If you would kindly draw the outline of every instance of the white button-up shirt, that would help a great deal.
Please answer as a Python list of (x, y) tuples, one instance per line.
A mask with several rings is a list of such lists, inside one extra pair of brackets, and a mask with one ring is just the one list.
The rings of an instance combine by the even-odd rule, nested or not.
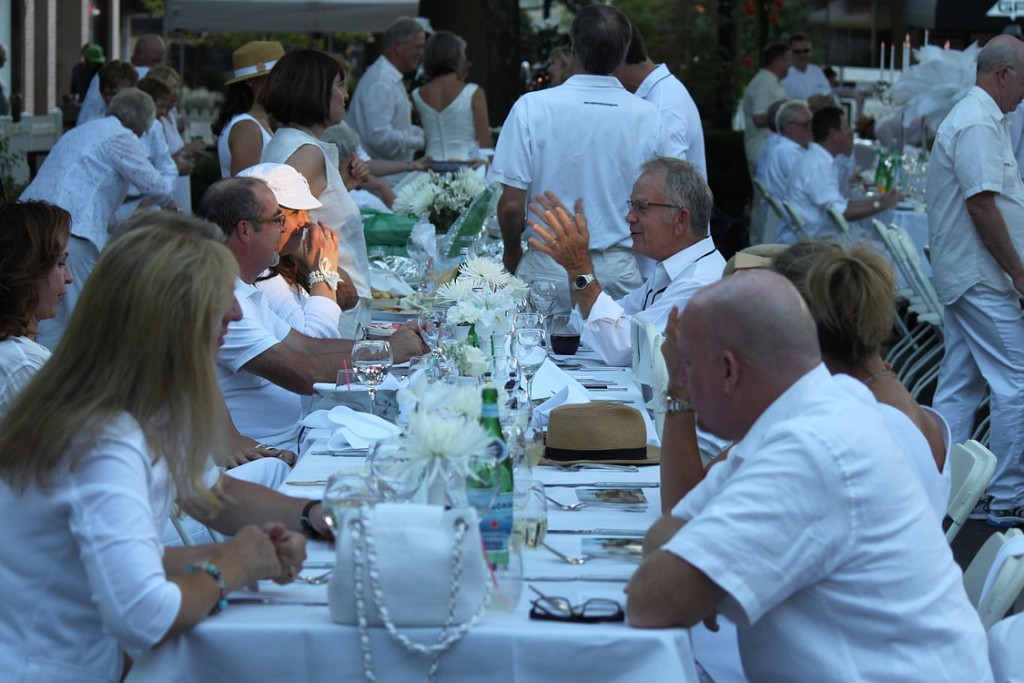
[[(806, 152), (799, 157), (788, 179), (789, 190), (785, 195), (800, 211), (806, 220), (806, 230), (809, 238), (835, 237), (838, 233), (827, 213), (828, 207), (834, 207), (841, 213), (845, 212), (848, 202), (840, 191), (833, 155), (818, 143), (812, 142)], [(784, 243), (795, 241), (795, 236), (792, 232), (792, 228), (788, 226), (780, 226), (778, 241)]]
[(635, 94), (656, 106), (662, 115), (668, 137), (668, 154), (687, 161), (697, 168), (706, 180), (707, 174), (704, 139), (701, 119), (697, 106), (683, 83), (671, 73), (665, 64), (659, 64), (644, 80), (637, 89)]
[(424, 148), (424, 135), (421, 128), (412, 124), (412, 105), (404, 85), (402, 73), (382, 54), (374, 63), (367, 68), (357, 87), (353, 96), (348, 117), (350, 125), (360, 134), (362, 145), (373, 158), (411, 162), (416, 151)]
[(779, 135), (776, 143), (772, 146), (759, 167), (756, 175), (762, 179), (771, 195), (776, 198), (781, 198), (786, 196), (788, 192), (787, 181), (797, 162), (806, 150), (796, 142), (784, 136)]
[(808, 64), (806, 69), (802, 71), (791, 65), (788, 70), (786, 75), (780, 83), (790, 99), (808, 100), (811, 96), (820, 94), (831, 95), (832, 91), (830, 84), (822, 69), (814, 64)]
[(617, 302), (602, 291), (595, 302), (585, 323), (581, 337), (582, 341), (595, 350), (608, 365), (619, 366), (629, 365), (631, 361), (631, 316), (642, 311), (645, 319), (662, 330), (667, 323), (669, 314), (675, 306), (682, 310), (690, 298), (703, 287), (720, 279), (726, 262), (717, 250), (711, 237), (707, 237), (656, 264), (654, 272), (644, 285)]
[(975, 85), (946, 117), (937, 131), (928, 168), (927, 187), (929, 230), (934, 286), (942, 304), (951, 304), (974, 285), (983, 284), (1000, 292), (1013, 293), (1011, 281), (983, 244), (967, 211), (966, 199), (983, 192), (995, 192), (996, 205), (1002, 214), (1010, 237), (1018, 254), (1024, 254), (1024, 187), (1009, 138), (1009, 117), (1002, 112), (991, 96)]

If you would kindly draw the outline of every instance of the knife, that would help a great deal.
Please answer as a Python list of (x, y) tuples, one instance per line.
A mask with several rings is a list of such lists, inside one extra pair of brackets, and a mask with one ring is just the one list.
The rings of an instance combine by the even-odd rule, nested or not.
[[(643, 482), (602, 482), (580, 483), (545, 483), (544, 487), (568, 487), (572, 488), (587, 487), (593, 487), (619, 489), (638, 488), (660, 488), (660, 482), (641, 481)], [(285, 482), (291, 484), (293, 482)]]
[(368, 453), (368, 449), (361, 449), (349, 448), (351, 449), (332, 450), (328, 449), (318, 450), (311, 450), (309, 454), (312, 455), (327, 455), (336, 457), (341, 456), (366, 456)]
[(553, 534), (588, 535), (609, 536), (623, 536), (641, 538), (645, 535), (646, 531), (633, 529), (628, 530), (624, 529), (592, 529), (588, 530), (566, 529), (548, 529), (546, 533)]
[(574, 576), (524, 576), (522, 581), (545, 582), (563, 582), (578, 581), (607, 582), (626, 583), (632, 578), (628, 576), (602, 575), (592, 574), (585, 574)]
[(327, 606), (328, 602), (325, 600), (320, 601), (312, 600), (300, 600), (285, 598), (259, 597), (229, 597), (227, 600), (229, 604), (264, 605), (287, 605), (310, 606)]

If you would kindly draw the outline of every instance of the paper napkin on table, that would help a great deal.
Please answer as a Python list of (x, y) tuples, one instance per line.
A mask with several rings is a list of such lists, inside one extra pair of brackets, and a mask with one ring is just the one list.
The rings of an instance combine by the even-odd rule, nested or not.
[(356, 411), (346, 406), (336, 406), (329, 411), (328, 416), (331, 422), (337, 426), (328, 443), (328, 449), (333, 450), (341, 450), (345, 448), (368, 448), (378, 441), (398, 435), (401, 431), (399, 427), (377, 416)]
[(370, 283), (373, 288), (377, 290), (390, 293), (397, 297), (407, 296), (413, 294), (414, 290), (406, 283), (404, 279), (391, 271), (375, 268), (370, 268)]
[(541, 367), (535, 376), (531, 395), (538, 398), (550, 395), (548, 399), (534, 409), (533, 424), (534, 428), (546, 429), (551, 410), (561, 405), (587, 403), (591, 401), (587, 390), (576, 380), (555, 365), (549, 358)]
[[(313, 390), (322, 395), (327, 395), (339, 392), (363, 392), (367, 391), (367, 385), (359, 383), (353, 383), (350, 385), (343, 385), (338, 389), (334, 383), (323, 382), (313, 383)], [(395, 376), (389, 373), (378, 389), (396, 391), (400, 388), (400, 382)]]

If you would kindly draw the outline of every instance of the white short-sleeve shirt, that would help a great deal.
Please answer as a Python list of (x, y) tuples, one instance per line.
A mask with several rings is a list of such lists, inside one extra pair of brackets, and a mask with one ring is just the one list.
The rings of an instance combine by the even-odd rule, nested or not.
[(763, 159), (763, 163), (758, 170), (758, 176), (762, 179), (771, 195), (777, 198), (785, 197), (788, 192), (788, 179), (797, 162), (806, 150), (793, 140), (784, 136), (777, 135), (777, 141)]
[(761, 149), (770, 135), (770, 129), (766, 127), (757, 127), (753, 120), (754, 116), (764, 115), (772, 103), (787, 98), (784, 90), (775, 74), (762, 68), (755, 75), (748, 85), (741, 100), (741, 108), (744, 118), (744, 146), (749, 170), (752, 174)]
[(717, 610), (739, 626), (739, 646), (745, 673), (751, 683), (770, 681), (922, 681), (937, 682), (990, 681), (985, 634), (962, 586), (962, 576), (922, 489), (894, 440), (873, 396), (860, 382), (842, 375), (832, 376), (821, 364), (792, 385), (768, 407), (722, 462), (676, 506), (672, 514), (688, 522), (663, 548), (700, 569), (728, 594)]
[(233, 420), (240, 433), (259, 442), (295, 451), (303, 412), (301, 396), (244, 369), (245, 364), (285, 339), (292, 329), (287, 322), (273, 313), (260, 290), (237, 279), (235, 289), (235, 297), (242, 309), (242, 318), (229, 324), (224, 344), (220, 348), (217, 364), (220, 385)]
[[(834, 207), (841, 213), (845, 212), (848, 201), (841, 193), (833, 155), (818, 143), (812, 142), (804, 154), (800, 155), (788, 178), (788, 190), (785, 195), (799, 209), (806, 220), (806, 230), (810, 238), (835, 237), (837, 232), (827, 213), (828, 207)], [(777, 241), (785, 243), (795, 241), (796, 237), (791, 227), (787, 226), (780, 226)]]
[(815, 95), (829, 95), (833, 92), (830, 84), (822, 69), (814, 64), (808, 64), (805, 70), (801, 71), (792, 65), (788, 68), (787, 74), (781, 81), (782, 86), (789, 98), (794, 99), (806, 100)]
[(707, 173), (704, 138), (701, 118), (695, 102), (683, 83), (671, 73), (665, 64), (659, 64), (644, 80), (637, 89), (635, 94), (656, 106), (662, 116), (668, 137), (667, 153), (672, 156), (686, 160), (696, 167), (706, 180)]
[(308, 336), (318, 338), (340, 338), (338, 327), (341, 311), (336, 301), (322, 296), (311, 296), (303, 288), (291, 285), (279, 274), (270, 275), (270, 272), (265, 272), (254, 286), (262, 292), (271, 310), (292, 328)]
[(983, 284), (1001, 293), (1012, 294), (1013, 290), (1009, 276), (1000, 268), (983, 244), (967, 211), (966, 199), (983, 192), (995, 192), (996, 205), (1002, 214), (1011, 240), (1018, 255), (1024, 255), (1024, 187), (1010, 141), (1008, 119), (988, 93), (974, 85), (944, 120), (937, 131), (928, 166), (927, 187), (929, 238), (934, 286), (942, 304), (951, 304), (974, 285)]

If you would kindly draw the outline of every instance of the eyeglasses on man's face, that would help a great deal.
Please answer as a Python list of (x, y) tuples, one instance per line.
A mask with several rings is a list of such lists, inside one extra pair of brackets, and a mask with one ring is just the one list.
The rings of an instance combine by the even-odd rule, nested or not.
[(284, 214), (279, 214), (272, 217), (262, 218), (258, 217), (250, 219), (254, 222), (260, 224), (275, 224), (282, 229), (285, 225), (287, 218)]
[(629, 211), (634, 211), (640, 215), (644, 215), (653, 207), (669, 208), (674, 209), (681, 209), (686, 207), (671, 204), (654, 202), (650, 202), (642, 200), (627, 200), (626, 204)]

